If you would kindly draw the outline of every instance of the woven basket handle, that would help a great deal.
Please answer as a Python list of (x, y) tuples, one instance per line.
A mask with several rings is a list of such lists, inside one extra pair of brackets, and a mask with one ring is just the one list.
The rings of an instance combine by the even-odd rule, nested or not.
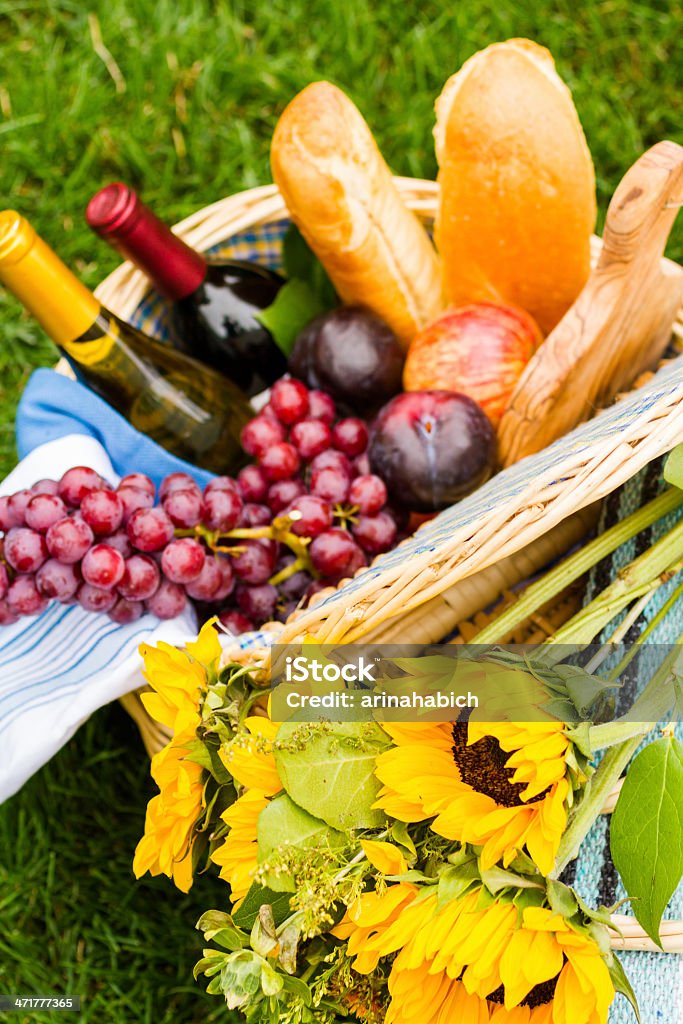
[(665, 140), (648, 150), (627, 173), (613, 196), (607, 213), (602, 250), (597, 264), (579, 297), (527, 366), (500, 425), (499, 442), (501, 460), (505, 466), (545, 447), (613, 400), (619, 392), (629, 388), (640, 372), (654, 366), (668, 344), (674, 319), (683, 298), (683, 269), (661, 257), (679, 206), (683, 203), (683, 147)]

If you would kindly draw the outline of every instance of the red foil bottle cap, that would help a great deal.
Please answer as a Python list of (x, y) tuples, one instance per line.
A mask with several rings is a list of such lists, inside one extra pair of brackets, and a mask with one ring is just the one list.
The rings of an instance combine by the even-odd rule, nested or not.
[(182, 299), (196, 290), (205, 278), (207, 266), (204, 258), (179, 238), (142, 202), (134, 191), (123, 183), (114, 183), (102, 189), (91, 198), (86, 210), (86, 220), (92, 229), (116, 248), (123, 257), (131, 261), (148, 276), (159, 291), (172, 301)]

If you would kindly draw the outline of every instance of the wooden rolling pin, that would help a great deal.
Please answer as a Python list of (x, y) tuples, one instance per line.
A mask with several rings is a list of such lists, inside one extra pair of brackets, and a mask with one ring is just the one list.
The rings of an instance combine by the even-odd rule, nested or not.
[(649, 149), (626, 174), (614, 194), (608, 210), (599, 260), (580, 296), (533, 356), (519, 381), (499, 428), (499, 455), (504, 466), (540, 450), (587, 419), (633, 383), (639, 373), (654, 366), (666, 348), (678, 308), (683, 301), (683, 268), (661, 257), (679, 206), (683, 203), (683, 147), (666, 140)]

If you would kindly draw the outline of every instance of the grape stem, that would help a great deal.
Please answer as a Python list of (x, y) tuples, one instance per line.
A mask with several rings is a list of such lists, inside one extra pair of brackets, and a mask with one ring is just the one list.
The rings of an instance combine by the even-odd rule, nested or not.
[(269, 580), (274, 586), (285, 580), (295, 573), (302, 570), (308, 572), (314, 579), (319, 577), (313, 566), (308, 551), (311, 538), (298, 536), (292, 532), (291, 525), (301, 518), (301, 513), (295, 510), (285, 515), (276, 516), (269, 526), (249, 527), (238, 527), (226, 532), (211, 530), (201, 524), (189, 529), (175, 529), (175, 537), (191, 537), (203, 540), (211, 551), (231, 556), (239, 555), (245, 548), (240, 545), (227, 546), (224, 542), (231, 540), (270, 539), (285, 544), (296, 557), (295, 562), (283, 569)]

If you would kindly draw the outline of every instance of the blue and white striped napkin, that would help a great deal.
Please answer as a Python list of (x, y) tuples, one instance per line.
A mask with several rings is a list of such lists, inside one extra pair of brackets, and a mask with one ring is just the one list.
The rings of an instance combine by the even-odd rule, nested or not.
[[(103, 615), (89, 613), (77, 606), (63, 606), (53, 602), (41, 616), (24, 618), (11, 626), (0, 627), (0, 803), (11, 795), (69, 739), (78, 727), (94, 710), (143, 684), (138, 648), (141, 642), (162, 640), (181, 645), (195, 637), (197, 624), (192, 608), (174, 620), (163, 622), (148, 614), (129, 625), (119, 626)], [(46, 477), (57, 478), (72, 465), (89, 465), (114, 485), (120, 479), (100, 442), (84, 434), (68, 434), (34, 448), (0, 485), (0, 494), (10, 494)]]

